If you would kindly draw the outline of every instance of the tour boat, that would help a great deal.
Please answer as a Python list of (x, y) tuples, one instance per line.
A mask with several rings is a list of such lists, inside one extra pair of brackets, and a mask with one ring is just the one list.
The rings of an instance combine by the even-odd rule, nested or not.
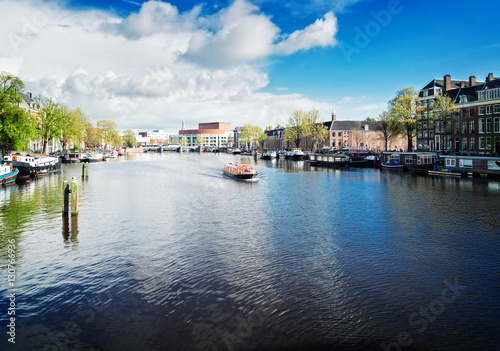
[(19, 171), (19, 176), (35, 176), (41, 173), (38, 173), (42, 171), (48, 173), (59, 172), (61, 169), (61, 160), (56, 157), (46, 156), (44, 155), (35, 157), (28, 154), (29, 155), (24, 156), (20, 154), (14, 154), (9, 156), (4, 156), (4, 162), (11, 165), (16, 167)]
[(0, 184), (4, 185), (7, 184), (15, 182), (16, 179), (19, 172), (19, 170), (15, 167), (8, 164), (2, 164), (0, 167)]
[(240, 180), (252, 181), (256, 181), (258, 173), (252, 166), (244, 164), (231, 163), (227, 163), (223, 169), (223, 173), (227, 176)]

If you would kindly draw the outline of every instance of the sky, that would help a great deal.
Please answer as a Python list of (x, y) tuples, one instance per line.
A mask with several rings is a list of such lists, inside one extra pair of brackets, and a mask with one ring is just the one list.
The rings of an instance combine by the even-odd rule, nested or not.
[(497, 17), (500, 12), (500, 2), (496, 0), (469, 1), (459, 0), (311, 0), (270, 1), (266, 0), (209, 0), (202, 2), (191, 0), (160, 1), (118, 0), (0, 0), (0, 70), (19, 76), (31, 94), (52, 98), (73, 108), (81, 106), (94, 122), (104, 119), (114, 120), (120, 129), (178, 131), (184, 119), (187, 128), (197, 128), (198, 123), (218, 121), (231, 123), (233, 128), (248, 123), (262, 127), (285, 125), (295, 110), (319, 109), (323, 121), (330, 120), (334, 109), (338, 120), (362, 120), (379, 115), (399, 90), (408, 87), (420, 89), (433, 79), (449, 74), (455, 79), (467, 80), (471, 74), (482, 80), (491, 72), (500, 77), (500, 40)]

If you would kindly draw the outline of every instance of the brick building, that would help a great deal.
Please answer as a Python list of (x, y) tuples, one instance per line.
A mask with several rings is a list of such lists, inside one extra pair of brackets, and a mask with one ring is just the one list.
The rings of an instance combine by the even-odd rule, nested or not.
[[(483, 155), (500, 156), (500, 78), (495, 78), (491, 72), (484, 81), (478, 82), (475, 76), (470, 76), (468, 80), (452, 80), (450, 75), (446, 75), (441, 79), (435, 79), (420, 90), (417, 105), (427, 109), (420, 114), (417, 127), (417, 151), (434, 151), (452, 153), (463, 155)], [(447, 118), (445, 123), (433, 121), (429, 116), (429, 106), (438, 93), (442, 93), (452, 99), (459, 110)]]

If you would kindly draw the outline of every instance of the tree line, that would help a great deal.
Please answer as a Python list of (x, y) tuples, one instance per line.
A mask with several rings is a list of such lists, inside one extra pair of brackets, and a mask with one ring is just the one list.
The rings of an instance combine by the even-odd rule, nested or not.
[(40, 95), (33, 98), (28, 110), (22, 107), (23, 101), (21, 94), (25, 86), (21, 79), (9, 73), (0, 73), (0, 147), (4, 150), (14, 150), (18, 151), (29, 150), (30, 142), (40, 141), (40, 150), (47, 154), (49, 142), (54, 140), (59, 142), (64, 151), (72, 144), (75, 149), (79, 149), (81, 144), (87, 147), (121, 146), (124, 142), (131, 146), (135, 146), (135, 133), (131, 130), (126, 131), (120, 136), (116, 122), (106, 119), (98, 121), (95, 126), (82, 107), (72, 108), (51, 98), (44, 97)]

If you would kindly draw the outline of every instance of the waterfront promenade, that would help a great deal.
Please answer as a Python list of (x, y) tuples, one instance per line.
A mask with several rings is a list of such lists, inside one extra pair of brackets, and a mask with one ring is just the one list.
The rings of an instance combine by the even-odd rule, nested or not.
[[(377, 169), (332, 169), (308, 166), (305, 162), (278, 160), (267, 161), (224, 154), (168, 153), (130, 155), (111, 162), (90, 164), (88, 180), (81, 180), (81, 164), (64, 164), (61, 173), (0, 189), (0, 223), (5, 230), (1, 236), (2, 282), (8, 281), (6, 264), (9, 239), (15, 241), (17, 261), (16, 344), (9, 344), (5, 335), (0, 341), (0, 349), (25, 350), (126, 350), (455, 350), (494, 349), (500, 341), (496, 328), (500, 307), (496, 294), (499, 289), (500, 247), (499, 235), (500, 182), (478, 178), (444, 178), (405, 173), (384, 172)], [(80, 214), (65, 220), (61, 213), (63, 181), (75, 176), (80, 184)], [(259, 172), (259, 183), (243, 183), (223, 176), (222, 167), (231, 160), (253, 164)], [(7, 326), (8, 290), (3, 282), (0, 302), (0, 323)]]

